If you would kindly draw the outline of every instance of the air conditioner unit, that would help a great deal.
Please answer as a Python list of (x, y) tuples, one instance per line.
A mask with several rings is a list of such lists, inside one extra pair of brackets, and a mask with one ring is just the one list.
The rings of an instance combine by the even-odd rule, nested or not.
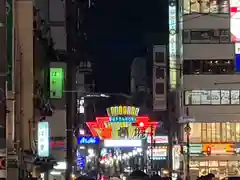
[(220, 38), (220, 42), (226, 43), (230, 41), (229, 36), (227, 35), (221, 35)]

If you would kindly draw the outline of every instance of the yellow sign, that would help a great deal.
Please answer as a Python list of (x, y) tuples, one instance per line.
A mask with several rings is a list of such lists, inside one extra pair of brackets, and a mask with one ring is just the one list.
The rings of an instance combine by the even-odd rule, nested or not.
[(139, 109), (140, 110), (138, 107), (130, 106), (113, 106), (115, 107), (111, 107), (107, 108), (107, 113), (109, 117), (116, 116), (130, 116), (137, 117), (139, 113)]

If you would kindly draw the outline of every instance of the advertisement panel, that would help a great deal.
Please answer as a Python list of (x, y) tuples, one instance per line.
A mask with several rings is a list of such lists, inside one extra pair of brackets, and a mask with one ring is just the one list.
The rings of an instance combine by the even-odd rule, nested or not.
[(231, 36), (232, 42), (240, 42), (240, 0), (231, 0), (230, 3), (230, 26)]
[(141, 147), (142, 145), (142, 140), (104, 140), (104, 147)]
[(49, 140), (49, 123), (47, 122), (39, 122), (38, 125), (38, 156), (41, 157), (48, 157), (49, 155), (49, 143), (50, 145)]

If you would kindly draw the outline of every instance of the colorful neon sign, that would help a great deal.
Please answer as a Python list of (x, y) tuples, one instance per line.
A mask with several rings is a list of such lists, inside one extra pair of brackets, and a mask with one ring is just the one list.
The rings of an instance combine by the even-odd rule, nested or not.
[(110, 121), (111, 117), (97, 117), (95, 122), (87, 122), (87, 126), (88, 126), (92, 134), (92, 136), (97, 136), (101, 139), (119, 139), (123, 138), (134, 139), (138, 139), (141, 135), (140, 129), (143, 127), (139, 127), (134, 124), (144, 124), (145, 133), (150, 135), (151, 131), (151, 127), (153, 129), (153, 133), (155, 133), (156, 128), (158, 124), (158, 122), (151, 122), (148, 117), (138, 117), (134, 118), (136, 122), (112, 122)]
[(137, 117), (139, 113), (140, 109), (138, 107), (130, 106), (113, 106), (115, 107), (111, 107), (107, 108), (107, 113), (109, 117), (122, 116), (124, 116)]
[(78, 140), (78, 144), (99, 144), (100, 139), (98, 138), (100, 137), (95, 137), (81, 136), (83, 137), (79, 137)]

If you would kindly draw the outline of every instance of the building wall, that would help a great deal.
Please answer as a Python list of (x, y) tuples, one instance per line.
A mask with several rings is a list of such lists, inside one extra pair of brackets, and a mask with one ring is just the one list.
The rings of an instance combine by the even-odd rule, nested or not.
[[(47, 117), (47, 121), (49, 122), (50, 130), (50, 136), (53, 137), (66, 137), (66, 130), (65, 132), (66, 126), (66, 110), (62, 109), (62, 110), (59, 109), (54, 111), (53, 116), (49, 117)], [(65, 157), (66, 157), (64, 149), (60, 149), (58, 150), (52, 150), (51, 152), (54, 157), (58, 161), (65, 161)]]
[(234, 45), (232, 44), (184, 44), (183, 47), (183, 54), (184, 60), (203, 59), (209, 60), (214, 59), (234, 59), (235, 54), (234, 53)]
[(183, 16), (183, 28), (186, 29), (208, 29), (225, 28), (229, 28), (230, 26), (229, 19), (229, 15), (225, 14), (215, 14), (205, 15), (199, 14), (195, 13), (197, 14), (188, 14)]
[[(239, 80), (239, 76), (240, 75), (237, 74), (233, 75), (187, 75), (183, 76), (184, 82), (183, 88), (185, 92), (185, 98), (187, 98), (186, 95), (186, 91), (191, 90), (232, 90), (234, 91), (230, 91), (230, 93), (240, 89), (239, 86), (240, 81)], [(189, 115), (193, 117), (198, 121), (212, 122), (217, 121), (236, 121), (240, 119), (239, 108), (239, 104), (230, 104), (230, 103), (225, 105), (223, 104), (209, 105), (203, 104), (205, 105), (189, 105), (187, 106), (189, 110)], [(231, 97), (231, 93), (230, 96), (228, 97)], [(223, 92), (222, 95), (223, 97)], [(186, 104), (186, 99), (185, 102)]]
[[(223, 8), (216, 6), (210, 4), (210, 8), (201, 8), (198, 1), (190, 3), (190, 0), (183, 0), (183, 45), (184, 75), (182, 79), (183, 81), (183, 100), (185, 104), (185, 109), (188, 107), (189, 116), (194, 117), (197, 121), (210, 122), (221, 121), (219, 122), (238, 120), (240, 117), (238, 114), (239, 104), (233, 104), (231, 98), (231, 93), (239, 90), (239, 75), (234, 73), (234, 59), (235, 57), (234, 46), (230, 41), (230, 23), (228, 9), (228, 4)], [(217, 68), (213, 70), (206, 66), (212, 63), (216, 63), (216, 68), (221, 60), (229, 61), (232, 66), (228, 72), (224, 72), (224, 67), (220, 73)], [(201, 66), (194, 72), (185, 72), (190, 68), (184, 65), (194, 61), (201, 61)], [(194, 104), (192, 98), (201, 97), (201, 103)], [(206, 12), (209, 10), (210, 14), (200, 14), (196, 13), (197, 8), (199, 13)], [(213, 7), (217, 7), (218, 12), (213, 13)], [(217, 94), (219, 90), (219, 96), (214, 96), (217, 91)], [(198, 92), (190, 90), (204, 90)], [(217, 99), (215, 102), (214, 98), (219, 98), (219, 104)], [(195, 66), (200, 66), (196, 62)], [(202, 95), (196, 95), (196, 93), (200, 93)], [(191, 11), (195, 11), (195, 13), (191, 13)], [(207, 100), (203, 99), (207, 96)], [(201, 104), (203, 100), (205, 104)], [(186, 115), (186, 111), (182, 112)], [(228, 102), (227, 98), (229, 98), (229, 104)], [(223, 101), (223, 95), (225, 99)], [(214, 100), (208, 100), (212, 98)]]

